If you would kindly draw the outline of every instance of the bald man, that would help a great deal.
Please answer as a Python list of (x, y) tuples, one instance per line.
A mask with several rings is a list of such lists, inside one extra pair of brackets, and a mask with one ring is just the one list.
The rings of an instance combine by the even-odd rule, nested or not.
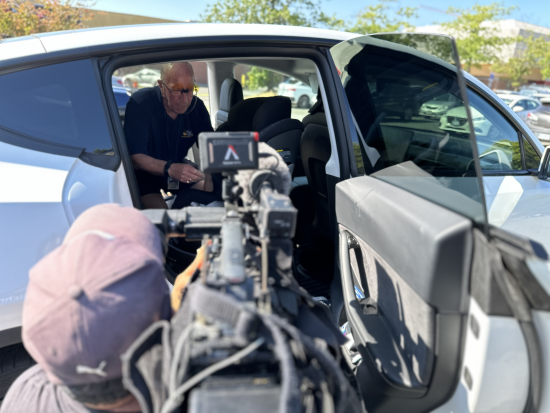
[[(206, 176), (191, 162), (185, 159), (187, 153), (201, 132), (213, 131), (209, 114), (203, 102), (194, 93), (195, 78), (192, 66), (188, 62), (163, 63), (158, 86), (137, 90), (127, 103), (124, 128), (126, 139), (136, 175), (143, 205), (146, 208), (168, 208), (159, 190), (178, 194), (184, 191), (201, 195), (201, 193), (188, 190), (213, 191), (212, 176)], [(204, 196), (197, 196), (196, 202), (207, 203)]]

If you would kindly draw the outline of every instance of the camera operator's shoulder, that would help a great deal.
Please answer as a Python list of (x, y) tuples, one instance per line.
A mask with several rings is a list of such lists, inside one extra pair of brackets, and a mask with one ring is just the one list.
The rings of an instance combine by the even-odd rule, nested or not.
[(60, 413), (70, 412), (81, 413), (87, 413), (90, 411), (82, 405), (73, 400), (60, 388), (49, 381), (44, 371), (39, 365), (35, 365), (27, 370), (18, 377), (9, 389), (4, 399), (0, 408), (0, 413), (20, 413), (37, 412)]

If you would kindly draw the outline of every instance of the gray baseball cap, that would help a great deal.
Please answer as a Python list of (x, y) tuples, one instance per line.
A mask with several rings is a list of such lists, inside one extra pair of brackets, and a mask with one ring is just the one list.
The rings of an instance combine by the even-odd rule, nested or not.
[(45, 257), (32, 268), (29, 275), (29, 284), (23, 308), (23, 343), (31, 355), (44, 370), (52, 383), (71, 386), (101, 382), (122, 377), (120, 356), (141, 333), (154, 321), (169, 317), (169, 291), (164, 278), (162, 246), (158, 230), (136, 209), (109, 204), (92, 207), (78, 218), (69, 231), (62, 245)]

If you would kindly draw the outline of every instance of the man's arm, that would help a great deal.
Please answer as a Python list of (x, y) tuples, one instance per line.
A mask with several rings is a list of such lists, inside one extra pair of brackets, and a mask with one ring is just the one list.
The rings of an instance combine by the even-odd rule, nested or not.
[[(168, 174), (174, 179), (185, 183), (198, 182), (204, 180), (204, 174), (189, 164), (173, 163), (168, 170)], [(135, 169), (143, 170), (157, 176), (164, 176), (164, 168), (166, 164), (166, 161), (156, 159), (148, 155), (142, 154), (133, 154), (131, 157)]]

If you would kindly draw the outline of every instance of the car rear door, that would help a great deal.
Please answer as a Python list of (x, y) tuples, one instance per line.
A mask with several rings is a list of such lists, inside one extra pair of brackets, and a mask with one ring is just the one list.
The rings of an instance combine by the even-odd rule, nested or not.
[(10, 339), (3, 340), (3, 333), (16, 331), (21, 324), (21, 309), (28, 281), (28, 271), (42, 257), (60, 245), (69, 227), (82, 212), (94, 205), (104, 203), (132, 204), (125, 172), (113, 141), (103, 97), (99, 87), (97, 71), (92, 60), (85, 59), (4, 73), (0, 72), (0, 266), (0, 343), (7, 346), (17, 339), (17, 334), (9, 334)]
[[(540, 246), (488, 227), (481, 171), (468, 99), (453, 40), (445, 36), (393, 34), (361, 37), (341, 43), (330, 50), (340, 76), (347, 100), (350, 125), (354, 131), (350, 137), (358, 170), (366, 173), (336, 185), (336, 212), (339, 234), (339, 260), (344, 311), (336, 317), (350, 337), (345, 356), (357, 379), (368, 412), (467, 412), (482, 411), (515, 412), (549, 402), (547, 398), (541, 399), (542, 366), (548, 362), (540, 344), (549, 328), (550, 295), (530, 265), (548, 276), (547, 256)], [(432, 120), (385, 111), (384, 105), (377, 105), (379, 94), (385, 97), (404, 83), (415, 89), (415, 96), (410, 98), (419, 105), (448, 92), (462, 103), (438, 119)], [(542, 322), (535, 321), (537, 311)]]

